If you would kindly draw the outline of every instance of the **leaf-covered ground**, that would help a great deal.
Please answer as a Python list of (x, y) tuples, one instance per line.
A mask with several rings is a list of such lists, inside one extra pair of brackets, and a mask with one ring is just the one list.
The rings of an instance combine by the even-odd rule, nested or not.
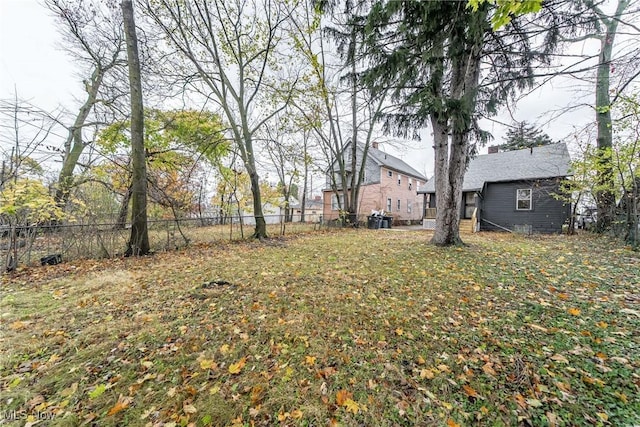
[(468, 247), (439, 248), (428, 245), (428, 231), (353, 230), (306, 235), (282, 240), (196, 247), (137, 260), (85, 261), (32, 269), (2, 280), (2, 323), (0, 380), (2, 423), (19, 426), (40, 420), (40, 425), (160, 426), (191, 425), (307, 425), (407, 425), (634, 425), (640, 422), (640, 254), (588, 236), (525, 237), (494, 233), (465, 236)]

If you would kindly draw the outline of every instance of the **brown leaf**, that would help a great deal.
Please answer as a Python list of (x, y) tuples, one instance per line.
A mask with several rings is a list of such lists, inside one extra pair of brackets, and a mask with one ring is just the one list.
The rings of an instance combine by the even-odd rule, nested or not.
[(475, 398), (480, 398), (482, 397), (478, 394), (476, 390), (471, 387), (467, 385), (463, 385), (463, 389), (465, 393), (467, 396)]
[(353, 397), (352, 393), (351, 393), (346, 390), (342, 389), (343, 390), (339, 390), (336, 394), (336, 404), (339, 406), (343, 406), (347, 400), (352, 398)]
[(492, 376), (496, 376), (497, 374), (497, 372), (493, 369), (492, 365), (494, 365), (490, 362), (487, 362), (487, 363), (483, 365), (482, 369), (485, 374)]
[(129, 407), (131, 403), (133, 400), (133, 398), (120, 395), (115, 405), (108, 411), (107, 416), (112, 416), (116, 414)]

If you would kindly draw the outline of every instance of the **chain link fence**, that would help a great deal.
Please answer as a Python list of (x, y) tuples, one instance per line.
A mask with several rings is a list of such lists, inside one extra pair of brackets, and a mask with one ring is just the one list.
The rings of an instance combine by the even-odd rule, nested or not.
[[(77, 222), (69, 224), (23, 226), (0, 226), (0, 253), (4, 271), (11, 271), (21, 265), (31, 266), (35, 265), (54, 264), (64, 261), (82, 258), (109, 258), (123, 256), (130, 233), (129, 226), (123, 227), (115, 223), (87, 223)], [(247, 239), (253, 234), (255, 224), (252, 217), (203, 217), (201, 218), (163, 219), (148, 220), (148, 228), (150, 245), (153, 252), (173, 250), (193, 244), (203, 244)], [(285, 222), (283, 215), (265, 216), (268, 236), (273, 237), (312, 232), (326, 228), (344, 226), (336, 221), (304, 222)]]

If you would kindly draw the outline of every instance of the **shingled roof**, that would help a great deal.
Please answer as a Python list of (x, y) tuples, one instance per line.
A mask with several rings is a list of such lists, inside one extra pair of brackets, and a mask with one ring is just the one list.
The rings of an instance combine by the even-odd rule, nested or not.
[[(519, 150), (509, 151), (477, 156), (470, 163), (463, 182), (463, 192), (480, 191), (487, 182), (499, 182), (564, 177), (569, 175), (570, 159), (566, 144), (558, 143)], [(420, 192), (425, 193), (435, 193), (435, 182), (432, 178)]]
[(424, 175), (417, 171), (402, 160), (373, 147), (369, 147), (367, 156), (379, 165), (403, 174), (426, 181), (427, 179)]

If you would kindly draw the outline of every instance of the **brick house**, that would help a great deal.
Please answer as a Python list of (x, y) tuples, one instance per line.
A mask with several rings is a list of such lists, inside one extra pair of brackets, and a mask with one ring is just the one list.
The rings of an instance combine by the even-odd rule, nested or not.
[[(421, 222), (423, 210), (423, 197), (418, 195), (417, 191), (425, 185), (427, 178), (414, 169), (402, 160), (378, 149), (378, 144), (374, 142), (369, 149), (365, 165), (364, 181), (361, 185), (358, 212), (361, 219), (373, 210), (378, 211), (384, 210), (385, 215), (392, 216), (395, 223)], [(339, 215), (337, 196), (330, 187), (331, 179), (330, 173), (335, 168), (328, 168), (326, 188), (323, 192), (323, 220), (330, 220), (337, 219)], [(363, 149), (358, 147), (357, 154), (359, 167), (363, 154)], [(350, 153), (348, 146), (343, 152)]]

